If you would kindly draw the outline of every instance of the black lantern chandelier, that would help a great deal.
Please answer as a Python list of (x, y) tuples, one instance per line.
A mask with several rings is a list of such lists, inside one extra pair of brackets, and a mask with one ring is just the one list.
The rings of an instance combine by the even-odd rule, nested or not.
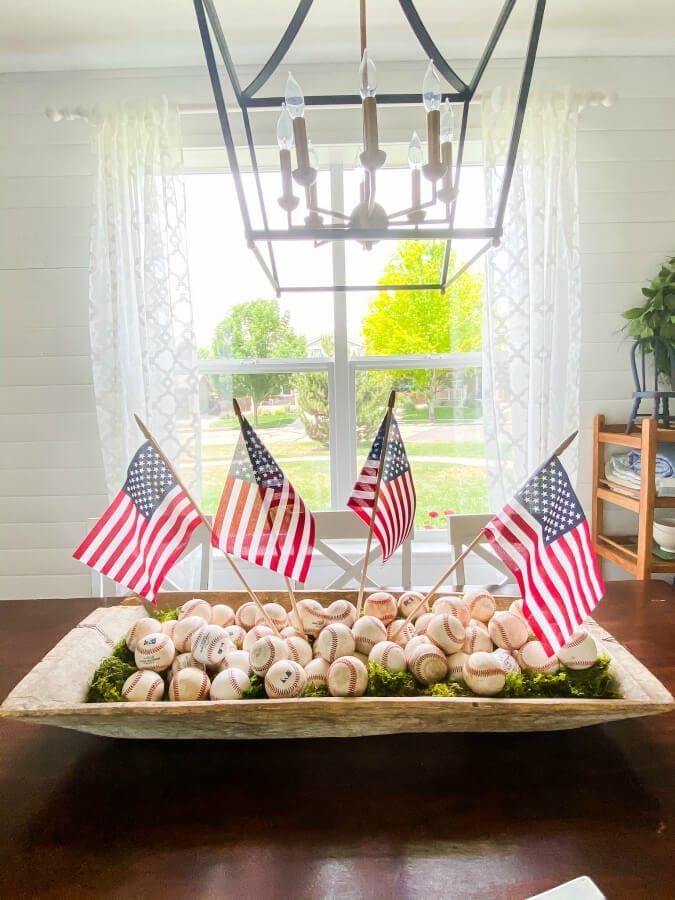
[[(397, 0), (428, 61), (421, 94), (377, 92), (376, 68), (367, 49), (366, 0), (360, 0), (361, 61), (358, 75), (360, 88), (359, 94), (319, 94), (307, 96), (289, 72), (284, 96), (260, 96), (260, 91), (277, 70), (296, 37), (314, 1), (301, 0), (271, 56), (247, 86), (241, 86), (213, 0), (193, 0), (225, 146), (239, 204), (247, 245), (253, 252), (277, 294), (327, 290), (444, 290), (490, 248), (499, 244), (531, 80), (546, 0), (533, 1), (533, 15), (494, 222), (481, 227), (456, 227), (455, 220), (470, 104), (474, 101), (483, 76), (517, 0), (504, 2), (470, 81), (464, 81), (441, 54), (411, 0)], [(313, 286), (280, 284), (274, 244), (290, 241), (307, 241), (317, 246), (330, 241), (356, 240), (367, 250), (378, 240), (444, 240), (445, 251), (437, 282), (427, 283)], [(326, 209), (318, 203), (315, 155), (308, 138), (305, 110), (315, 107), (332, 108), (361, 106), (364, 142), (357, 161), (362, 172), (359, 201), (351, 211)], [(408, 147), (412, 200), (408, 208), (388, 213), (377, 191), (378, 172), (385, 164), (386, 152), (379, 146), (377, 104), (407, 107), (422, 103), (426, 112), (427, 145), (426, 162), (421, 140), (415, 132)], [(279, 110), (277, 131), (281, 192), (278, 202), (286, 217), (286, 228), (270, 228), (249, 112), (262, 109)], [(254, 228), (214, 50), (215, 41), (243, 120), (248, 156), (245, 170), (253, 174), (262, 227)], [(463, 240), (482, 241), (481, 248), (456, 271), (448, 273), (452, 243)], [(460, 123), (455, 140), (455, 119)]]

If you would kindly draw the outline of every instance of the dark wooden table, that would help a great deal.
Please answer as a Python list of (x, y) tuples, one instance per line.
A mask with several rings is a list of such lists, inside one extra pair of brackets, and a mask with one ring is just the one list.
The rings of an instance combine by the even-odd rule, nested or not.
[[(667, 898), (675, 896), (675, 718), (672, 714), (559, 733), (418, 735), (336, 740), (234, 742), (128, 741), (109, 739), (0, 719), (0, 897), (231, 898), (388, 898), (523, 898), (586, 873), (609, 898)], [(637, 656), (672, 692), (675, 688), (675, 594), (668, 584), (613, 582), (595, 617)], [(99, 599), (0, 602), (0, 697), (4, 697), (17, 682)]]

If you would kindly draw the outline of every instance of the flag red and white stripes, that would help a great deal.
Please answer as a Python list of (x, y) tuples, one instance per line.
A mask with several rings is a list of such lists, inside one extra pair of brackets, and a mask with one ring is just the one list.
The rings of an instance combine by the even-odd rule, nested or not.
[(129, 466), (125, 483), (106, 511), (73, 555), (88, 566), (153, 602), (156, 593), (164, 579), (189, 542), (191, 534), (201, 521), (199, 513), (150, 443), (146, 442), (137, 452)]
[(554, 456), (535, 473), (483, 530), (495, 550), (515, 575), (523, 595), (525, 615), (534, 633), (551, 655), (563, 646), (579, 626), (590, 614), (604, 594), (604, 586), (591, 538), (589, 526), (566, 473), (558, 458)]
[(246, 419), (242, 420), (242, 429), (214, 522), (212, 543), (226, 552), (301, 582), (306, 580), (311, 561), (315, 538), (315, 525), (313, 516)]
[(392, 415), (388, 441), (385, 452), (379, 497), (373, 518), (373, 509), (385, 427), (386, 416), (381, 425), (366, 461), (348, 500), (347, 505), (368, 525), (373, 520), (373, 534), (381, 545), (384, 562), (389, 558), (407, 537), (413, 525), (416, 507), (416, 497), (412, 474), (396, 420)]

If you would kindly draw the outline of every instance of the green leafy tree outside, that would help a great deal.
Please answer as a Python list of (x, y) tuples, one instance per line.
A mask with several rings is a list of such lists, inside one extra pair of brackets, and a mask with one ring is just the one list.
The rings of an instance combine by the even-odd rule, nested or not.
[[(284, 358), (303, 358), (306, 354), (306, 339), (295, 333), (290, 324), (289, 313), (281, 313), (277, 300), (257, 299), (235, 305), (227, 316), (215, 328), (211, 351), (215, 358), (253, 359)], [(253, 375), (235, 375), (232, 381), (234, 395), (250, 397), (252, 403), (254, 424), (258, 425), (258, 407), (266, 397), (277, 395), (290, 386), (293, 377), (289, 375), (264, 373)]]
[[(483, 278), (466, 272), (444, 292), (405, 290), (388, 292), (383, 290), (371, 300), (361, 325), (366, 355), (402, 355), (476, 351), (481, 349)], [(444, 242), (405, 241), (401, 243), (385, 269), (379, 283), (404, 284), (408, 282), (429, 283), (438, 279), (444, 252)], [(417, 392), (423, 394), (429, 406), (429, 418), (434, 420), (434, 403), (439, 388), (447, 382), (448, 370), (425, 369), (411, 371), (412, 387)], [(454, 252), (450, 258), (449, 271), (453, 272), (456, 262)]]

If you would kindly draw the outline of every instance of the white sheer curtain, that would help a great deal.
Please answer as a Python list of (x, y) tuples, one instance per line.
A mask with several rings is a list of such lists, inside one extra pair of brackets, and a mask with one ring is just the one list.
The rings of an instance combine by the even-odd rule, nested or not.
[[(579, 423), (579, 372), (581, 337), (581, 287), (576, 160), (576, 127), (581, 104), (578, 96), (558, 94), (530, 97), (509, 197), (501, 245), (488, 254), (486, 265), (486, 290), (483, 339), (484, 420), (490, 509), (499, 509), (510, 495)], [(494, 215), (504, 172), (503, 168), (513, 117), (514, 98), (499, 88), (483, 99), (482, 116), (488, 218)], [(564, 463), (573, 483), (577, 473), (576, 442), (565, 452)]]
[(94, 113), (90, 118), (97, 161), (90, 261), (90, 332), (94, 390), (108, 495), (116, 494), (125, 478), (127, 465), (143, 438), (135, 423), (133, 414), (138, 414), (179, 471), (186, 485), (198, 495), (200, 478), (198, 378), (196, 368), (197, 353), (187, 266), (184, 189), (174, 164), (181, 154), (177, 114), (170, 112), (165, 98), (123, 103)]

